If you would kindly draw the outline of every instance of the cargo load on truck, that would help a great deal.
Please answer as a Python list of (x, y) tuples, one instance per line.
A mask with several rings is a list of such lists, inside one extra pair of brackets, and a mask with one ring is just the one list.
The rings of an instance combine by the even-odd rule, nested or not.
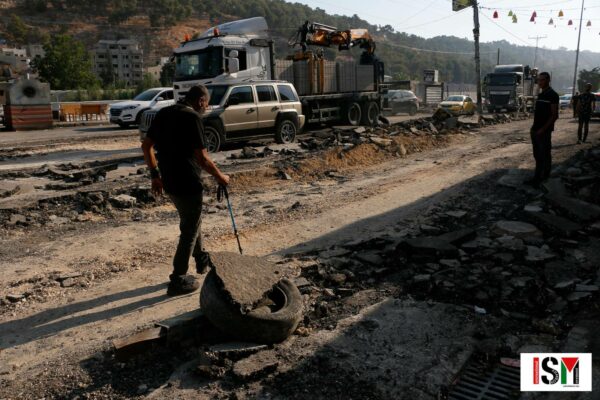
[[(375, 55), (375, 43), (366, 30), (362, 29), (339, 30), (327, 25), (305, 22), (290, 41), (290, 46), (299, 48), (294, 54), (281, 59), (275, 58), (273, 42), (269, 35), (268, 26), (264, 18), (257, 17), (228, 23), (211, 28), (192, 40), (184, 42), (174, 52), (176, 67), (174, 89), (178, 97), (184, 96), (188, 88), (196, 84), (216, 84), (234, 81), (249, 81), (264, 80), (285, 81), (293, 84), (300, 98), (304, 115), (308, 123), (339, 122), (355, 125), (363, 124), (372, 125), (377, 123), (382, 105), (382, 94), (386, 91), (383, 82), (383, 64)], [(326, 60), (321, 48), (334, 46), (341, 52), (357, 47), (363, 50), (359, 60)]]

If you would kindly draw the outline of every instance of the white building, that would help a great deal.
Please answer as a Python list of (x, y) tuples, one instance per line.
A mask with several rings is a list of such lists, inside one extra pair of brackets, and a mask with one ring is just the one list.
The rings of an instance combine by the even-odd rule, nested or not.
[(102, 77), (109, 73), (113, 73), (114, 82), (121, 81), (125, 82), (129, 86), (134, 86), (143, 79), (143, 52), (136, 41), (127, 39), (120, 40), (100, 40), (96, 45), (92, 52), (93, 58), (93, 71), (97, 76)]

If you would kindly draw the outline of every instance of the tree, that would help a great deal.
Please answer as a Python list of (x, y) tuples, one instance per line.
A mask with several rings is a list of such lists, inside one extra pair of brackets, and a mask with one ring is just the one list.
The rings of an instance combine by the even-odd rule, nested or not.
[(585, 85), (588, 83), (592, 84), (592, 91), (596, 90), (596, 91), (600, 90), (600, 67), (596, 67), (591, 70), (586, 70), (584, 69), (579, 72), (578, 88), (581, 93), (585, 90)]
[(44, 45), (45, 55), (43, 58), (36, 60), (36, 68), (39, 72), (41, 78), (50, 83), (51, 88), (57, 90), (64, 90), (95, 87), (99, 85), (99, 81), (92, 72), (92, 65), (88, 54), (82, 43), (67, 35), (60, 34), (54, 36)]
[(145, 73), (143, 77), (142, 81), (139, 82), (136, 87), (136, 93), (140, 93), (148, 89), (159, 86), (160, 84), (159, 82), (155, 80), (153, 76), (151, 74)]
[(173, 83), (175, 72), (175, 63), (173, 62), (169, 62), (164, 64), (160, 74), (160, 82), (162, 86), (171, 86)]
[(15, 14), (11, 14), (10, 19), (6, 27), (9, 38), (13, 43), (17, 45), (21, 45), (26, 43), (29, 30), (27, 26), (20, 17)]

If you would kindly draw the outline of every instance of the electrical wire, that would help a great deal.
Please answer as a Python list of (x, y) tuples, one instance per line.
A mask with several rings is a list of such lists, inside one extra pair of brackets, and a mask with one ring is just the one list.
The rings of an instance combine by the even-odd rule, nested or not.
[(495, 25), (522, 43), (523, 43), (528, 46), (532, 46), (532, 44), (525, 41), (500, 25), (498, 24), (486, 15), (483, 13), (480, 14), (483, 15), (483, 16)]

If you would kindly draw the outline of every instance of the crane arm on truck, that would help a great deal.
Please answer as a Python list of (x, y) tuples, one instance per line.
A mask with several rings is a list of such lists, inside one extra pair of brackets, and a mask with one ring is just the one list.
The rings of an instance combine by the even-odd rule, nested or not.
[(357, 46), (365, 50), (365, 54), (373, 55), (376, 46), (372, 38), (366, 29), (352, 29), (341, 31), (334, 27), (318, 23), (311, 23), (307, 20), (298, 30), (289, 43), (291, 46), (300, 45), (305, 52), (308, 45), (312, 45), (325, 47), (329, 47), (333, 45), (337, 46), (340, 51), (349, 49)]

